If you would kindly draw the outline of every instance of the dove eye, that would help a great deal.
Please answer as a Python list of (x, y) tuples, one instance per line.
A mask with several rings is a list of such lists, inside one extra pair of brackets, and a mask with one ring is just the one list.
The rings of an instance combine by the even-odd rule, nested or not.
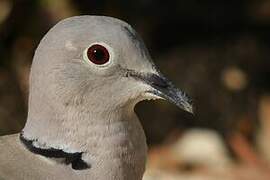
[(110, 61), (110, 56), (109, 52), (107, 48), (99, 44), (95, 44), (91, 46), (87, 49), (86, 53), (88, 60), (97, 65), (103, 65)]

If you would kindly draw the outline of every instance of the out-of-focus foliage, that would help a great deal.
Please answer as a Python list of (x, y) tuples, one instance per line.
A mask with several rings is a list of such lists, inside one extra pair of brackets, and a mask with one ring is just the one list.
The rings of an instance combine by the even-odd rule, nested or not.
[[(154, 60), (163, 72), (178, 86), (185, 90), (193, 97), (196, 108), (196, 115), (192, 116), (180, 110), (167, 102), (142, 102), (136, 108), (146, 132), (148, 143), (152, 145), (162, 144), (173, 144), (177, 142), (184, 132), (188, 132), (190, 128), (205, 128), (214, 130), (218, 133), (226, 151), (226, 156), (235, 160), (251, 162), (250, 157), (256, 158), (250, 153), (243, 152), (261, 152), (262, 158), (269, 160), (270, 146), (268, 140), (270, 136), (270, 114), (269, 97), (270, 83), (269, 79), (270, 73), (270, 0), (240, 0), (236, 1), (218, 0), (207, 0), (203, 1), (193, 0), (184, 1), (140, 0), (135, 1), (117, 0), (63, 0), (59, 1), (51, 0), (0, 0), (0, 135), (21, 131), (27, 115), (28, 81), (29, 71), (34, 51), (43, 35), (59, 20), (73, 15), (90, 14), (113, 16), (129, 22), (142, 36)], [(150, 164), (156, 158), (150, 158)], [(160, 150), (155, 150), (153, 156), (157, 151), (160, 155)], [(165, 150), (166, 157), (170, 153)], [(245, 154), (244, 158), (239, 154)], [(256, 163), (258, 169), (260, 163)], [(169, 149), (170, 146), (163, 146)]]

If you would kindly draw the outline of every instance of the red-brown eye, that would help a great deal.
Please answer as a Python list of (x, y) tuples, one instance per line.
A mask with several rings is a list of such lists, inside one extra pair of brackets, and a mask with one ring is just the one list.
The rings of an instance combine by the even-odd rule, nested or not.
[(108, 52), (107, 48), (104, 47), (104, 46), (97, 44), (95, 44), (88, 48), (87, 52), (87, 56), (89, 60), (93, 63), (98, 65), (102, 65), (108, 62), (110, 58), (109, 52)]

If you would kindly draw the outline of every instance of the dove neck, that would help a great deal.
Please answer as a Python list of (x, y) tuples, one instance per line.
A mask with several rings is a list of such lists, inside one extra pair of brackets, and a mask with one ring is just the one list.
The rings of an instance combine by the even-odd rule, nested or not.
[(80, 141), (85, 141), (95, 135), (93, 131), (98, 128), (103, 134), (107, 132), (107, 128), (119, 126), (124, 126), (128, 124), (134, 124), (133, 120), (138, 121), (135, 112), (129, 108), (125, 108), (111, 109), (107, 111), (100, 111), (99, 108), (94, 108), (82, 106), (73, 107), (66, 107), (56, 108), (56, 106), (41, 106), (37, 105), (33, 106), (30, 102), (29, 109), (26, 124), (23, 130), (24, 136), (31, 140), (35, 139), (39, 139), (40, 144), (44, 144), (53, 146), (56, 148), (63, 146), (68, 146), (76, 144), (77, 141), (80, 144), (85, 144)]
[[(127, 108), (120, 108), (102, 112), (100, 111), (90, 110), (84, 107), (68, 108), (58, 109), (47, 106), (42, 109), (36, 106), (34, 107), (30, 106), (27, 122), (23, 130), (24, 137), (29, 140), (36, 140), (35, 146), (39, 148), (50, 148), (59, 149), (69, 153), (83, 152), (84, 155), (94, 156), (98, 159), (107, 159), (106, 155), (114, 154), (116, 158), (120, 157), (123, 152), (132, 154), (138, 150), (139, 159), (144, 162), (146, 151), (146, 142), (144, 132), (140, 123), (136, 115), (133, 110), (133, 107)], [(107, 151), (102, 154), (101, 150)]]
[[(143, 129), (133, 109), (134, 103), (129, 105), (108, 107), (109, 105), (105, 103), (96, 104), (91, 106), (84, 105), (70, 106), (61, 105), (57, 104), (52, 106), (52, 101), (45, 106), (43, 101), (32, 103), (30, 100), (27, 122), (23, 130), (23, 134), (25, 139), (32, 141), (35, 148), (48, 149), (57, 149), (66, 153), (71, 154), (82, 153), (81, 159), (76, 157), (91, 167), (89, 172), (100, 172), (104, 173), (104, 169), (109, 169), (106, 173), (116, 177), (122, 177), (121, 173), (128, 171), (133, 177), (141, 177), (144, 171), (147, 148), (145, 136)], [(124, 170), (119, 172), (119, 168)]]

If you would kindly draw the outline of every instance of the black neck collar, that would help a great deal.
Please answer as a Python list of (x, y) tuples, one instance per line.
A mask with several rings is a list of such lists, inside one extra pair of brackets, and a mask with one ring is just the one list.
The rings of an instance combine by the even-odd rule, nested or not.
[(24, 145), (30, 152), (44, 156), (48, 158), (64, 158), (65, 160), (64, 164), (71, 164), (72, 168), (76, 170), (81, 170), (90, 168), (91, 166), (84, 161), (82, 160), (82, 156), (83, 152), (69, 153), (66, 152), (60, 149), (51, 148), (47, 149), (38, 148), (33, 145), (33, 142), (35, 142), (38, 140), (29, 140), (24, 137), (23, 136), (22, 132), (20, 135), (20, 139), (21, 141)]

